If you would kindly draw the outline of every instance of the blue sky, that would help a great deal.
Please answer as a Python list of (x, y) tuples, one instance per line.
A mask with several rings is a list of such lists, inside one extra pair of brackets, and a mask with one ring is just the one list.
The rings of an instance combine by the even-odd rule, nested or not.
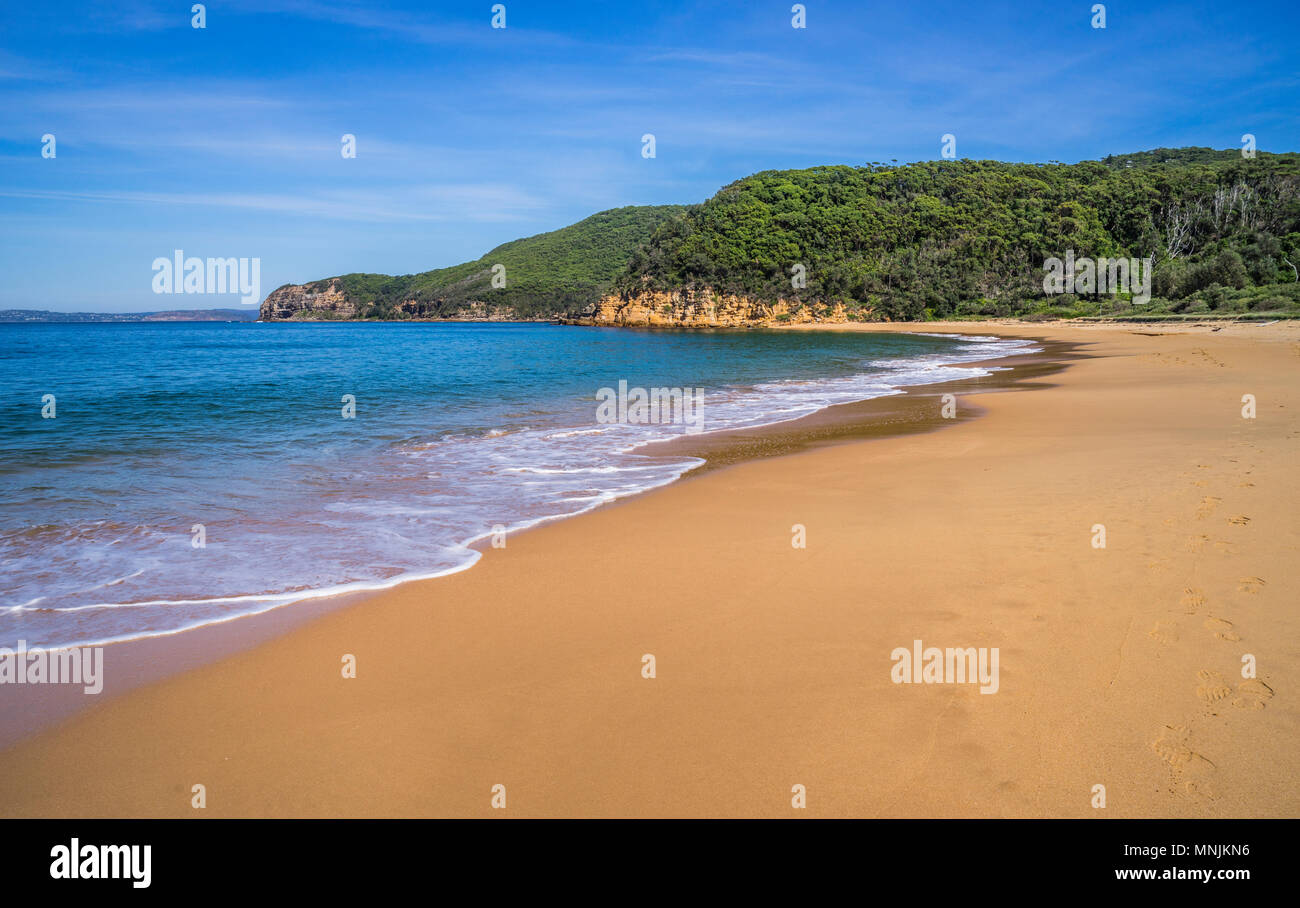
[[(410, 273), (476, 258), (501, 242), (557, 228), (612, 206), (702, 201), (731, 180), (764, 169), (938, 158), (942, 134), (956, 135), (958, 157), (1070, 162), (1162, 146), (1237, 147), (1247, 131), (1268, 151), (1300, 151), (1300, 5), (1296, 3), (1106, 3), (1106, 29), (1091, 28), (1093, 2), (806, 2), (806, 29), (791, 28), (791, 3), (538, 2), (506, 0), (506, 29), (491, 28), (492, 2), (348, 2), (344, 0), (214, 0), (206, 4), (206, 29), (191, 28), (191, 0), (71, 3), (0, 0), (0, 307), (81, 311), (240, 307), (237, 295), (154, 295), (152, 261), (178, 248), (198, 257), (259, 257), (263, 295), (280, 285), (354, 271)], [(356, 159), (339, 154), (344, 133), (356, 135)], [(644, 133), (656, 136), (656, 158), (640, 156)], [(40, 155), (44, 134), (56, 136), (56, 158)]]

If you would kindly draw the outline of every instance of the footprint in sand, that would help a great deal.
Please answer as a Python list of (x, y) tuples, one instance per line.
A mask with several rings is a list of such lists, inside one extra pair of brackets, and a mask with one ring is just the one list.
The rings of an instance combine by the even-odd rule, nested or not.
[(1239, 708), (1254, 710), (1264, 709), (1267, 700), (1273, 696), (1274, 692), (1268, 685), (1257, 679), (1250, 679), (1238, 684), (1237, 695), (1233, 700), (1233, 705)]
[(1216, 497), (1208, 496), (1203, 498), (1197, 508), (1196, 514), (1198, 519), (1204, 519), (1214, 512), (1218, 504), (1223, 499)]
[(1159, 643), (1166, 645), (1177, 641), (1178, 637), (1175, 625), (1163, 622), (1157, 622), (1155, 626), (1147, 633), (1149, 637)]
[(1251, 519), (1250, 517), (1243, 515), (1238, 515), (1227, 519), (1228, 523), (1233, 525), (1244, 526), (1250, 523)]
[(1209, 484), (1207, 480), (1198, 480), (1193, 483), (1193, 487), (1201, 488), (1205, 487)]
[(1236, 550), (1231, 542), (1225, 541), (1214, 541), (1214, 548), (1221, 553), (1227, 555), (1231, 555), (1236, 554)]
[(1190, 730), (1185, 726), (1165, 726), (1152, 746), (1157, 755), (1170, 767), (1175, 783), (1180, 783), (1186, 793), (1203, 800), (1212, 800), (1216, 797), (1210, 783), (1215, 767), (1212, 762), (1192, 750), (1190, 742)]
[(1245, 481), (1238, 484), (1238, 487), (1245, 488), (1251, 488), (1255, 485), (1253, 482)]
[(1205, 627), (1215, 633), (1216, 637), (1231, 642), (1239, 641), (1241, 638), (1232, 630), (1233, 625), (1230, 621), (1219, 618), (1212, 617), (1205, 620), (1204, 625)]
[(1201, 534), (1197, 535), (1188, 537), (1187, 546), (1187, 550), (1194, 553), (1202, 550), (1211, 537)]
[(1189, 614), (1194, 612), (1205, 604), (1205, 598), (1198, 588), (1185, 588), (1184, 593), (1180, 600), (1180, 604), (1184, 607)]
[(1207, 670), (1201, 670), (1196, 674), (1200, 683), (1196, 690), (1197, 696), (1205, 702), (1211, 705), (1219, 702), (1231, 694), (1232, 690), (1224, 681), (1223, 675), (1218, 672)]
[(1241, 577), (1239, 581), (1238, 591), (1250, 594), (1256, 594), (1265, 583), (1263, 579), (1256, 577)]
[(1187, 726), (1164, 726), (1158, 738), (1153, 742), (1152, 747), (1162, 760), (1175, 769), (1179, 768), (1191, 762), (1196, 755), (1190, 748), (1190, 734)]

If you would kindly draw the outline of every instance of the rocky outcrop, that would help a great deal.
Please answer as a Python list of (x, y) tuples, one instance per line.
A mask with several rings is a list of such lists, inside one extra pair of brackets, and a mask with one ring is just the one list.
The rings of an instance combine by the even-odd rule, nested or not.
[(348, 300), (337, 280), (332, 278), (322, 289), (320, 284), (298, 285), (285, 285), (269, 294), (262, 304), (259, 313), (259, 320), (264, 321), (320, 319), (351, 319), (357, 317), (356, 305)]
[[(269, 294), (259, 310), (259, 321), (347, 320), (373, 317), (369, 303), (350, 300), (336, 278), (331, 280), (303, 285), (285, 285)], [(450, 321), (511, 321), (522, 320), (514, 308), (477, 301), (449, 305), (443, 300), (426, 300), (408, 299), (397, 304), (394, 315), (399, 319)]]
[(515, 321), (536, 319), (521, 319), (514, 308), (477, 301), (465, 303), (454, 309), (454, 314), (446, 314), (447, 306), (441, 301), (407, 300), (398, 304), (398, 310), (413, 319), (452, 321)]
[(735, 295), (717, 293), (710, 290), (684, 290), (667, 292), (647, 291), (629, 295), (608, 295), (579, 315), (559, 320), (567, 324), (642, 327), (755, 327), (795, 323), (841, 323), (849, 320), (842, 304), (832, 305), (781, 300), (770, 303)]

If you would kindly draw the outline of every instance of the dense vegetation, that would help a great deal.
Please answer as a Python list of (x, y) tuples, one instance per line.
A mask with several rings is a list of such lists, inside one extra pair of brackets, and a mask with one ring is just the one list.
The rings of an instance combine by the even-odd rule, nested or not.
[[(566, 228), (504, 243), (476, 261), (413, 275), (347, 274), (338, 279), (348, 299), (362, 306), (362, 317), (384, 319), (414, 317), (454, 317), (471, 302), (484, 302), (491, 306), (510, 306), (520, 318), (552, 315), (587, 305), (608, 290), (614, 277), (623, 270), (636, 247), (646, 242), (658, 225), (685, 209), (681, 206), (631, 206), (598, 213)], [(492, 287), (493, 265), (504, 265), (505, 287)], [(325, 288), (327, 280), (305, 285), (314, 292)]]
[[(845, 305), (852, 317), (902, 319), (977, 316), (1061, 316), (1177, 312), (1283, 312), (1300, 310), (1300, 155), (1259, 153), (1246, 160), (1238, 150), (1164, 149), (1075, 164), (1012, 164), (989, 161), (931, 161), (902, 166), (831, 166), (759, 173), (728, 185), (707, 201), (664, 223), (646, 246), (637, 250), (616, 285), (621, 292), (707, 288), (769, 300), (780, 298)], [(1047, 295), (1043, 291), (1044, 259), (1064, 256), (1069, 249), (1077, 256), (1154, 259), (1154, 300), (1136, 308), (1125, 294)], [(806, 288), (793, 289), (791, 269), (801, 263), (806, 270)]]

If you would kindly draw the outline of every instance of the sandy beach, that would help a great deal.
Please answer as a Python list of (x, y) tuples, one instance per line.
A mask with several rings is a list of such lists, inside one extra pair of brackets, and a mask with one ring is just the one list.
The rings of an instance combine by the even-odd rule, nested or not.
[[(931, 324), (848, 326), (841, 329), (952, 331), (1043, 339), (1047, 355), (983, 386), (922, 388), (874, 404), (873, 414), (824, 417), (810, 428), (715, 444), (710, 467), (666, 488), (514, 536), (462, 574), (401, 586), (287, 626), (78, 713), (0, 752), (0, 814), (11, 816), (148, 817), (452, 816), (457, 817), (1255, 817), (1300, 815), (1300, 634), (1296, 465), (1300, 462), (1300, 325)], [(968, 683), (894, 683), (892, 650), (923, 646), (998, 649), (997, 692)], [(941, 393), (956, 393), (957, 419), (940, 417)], [(206, 786), (206, 808), (191, 807), (195, 784)], [(806, 790), (806, 809), (792, 807), (795, 785)], [(1243, 395), (1254, 395), (1255, 418), (1243, 417)], [(496, 785), (506, 791), (505, 809), (491, 806)], [(879, 429), (883, 412), (908, 428)], [(342, 674), (344, 657), (355, 656), (356, 678)], [(643, 677), (644, 656), (653, 655), (654, 678)], [(807, 547), (791, 545), (800, 525)]]

